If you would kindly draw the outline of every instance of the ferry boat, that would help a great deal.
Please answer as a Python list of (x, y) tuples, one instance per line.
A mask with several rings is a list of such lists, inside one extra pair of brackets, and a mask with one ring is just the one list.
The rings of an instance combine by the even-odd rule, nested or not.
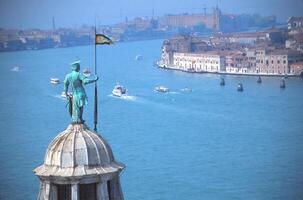
[(262, 80), (260, 76), (259, 75), (257, 82), (258, 83), (262, 83)]
[(284, 89), (286, 87), (285, 80), (283, 78), (280, 83), (280, 88)]
[(87, 68), (86, 67), (83, 71), (83, 75), (87, 77), (89, 77), (91, 75), (91, 71)]
[(127, 90), (124, 86), (117, 84), (112, 91), (112, 94), (115, 96), (120, 97), (127, 94)]
[(237, 91), (242, 92), (243, 91), (243, 87), (242, 83), (239, 83), (237, 89)]
[(221, 78), (220, 85), (221, 86), (225, 86), (225, 82), (224, 78)]
[(51, 78), (50, 81), (50, 83), (55, 84), (59, 84), (60, 82), (61, 81), (57, 78)]
[(155, 86), (155, 91), (165, 93), (169, 92), (169, 88), (168, 88), (164, 86), (157, 86), (156, 88)]

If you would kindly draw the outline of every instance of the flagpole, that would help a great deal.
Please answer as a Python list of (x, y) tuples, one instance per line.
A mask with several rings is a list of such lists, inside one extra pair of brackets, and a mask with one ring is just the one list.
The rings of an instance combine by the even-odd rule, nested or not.
[[(94, 97), (94, 131), (97, 131), (97, 127), (98, 115), (98, 104), (97, 99), (98, 101), (97, 90), (97, 82), (95, 82)], [(93, 64), (95, 64), (94, 68), (95, 66), (95, 76), (97, 76), (97, 55), (96, 38), (96, 23), (95, 26), (95, 40), (94, 44), (95, 52), (94, 50), (95, 56), (94, 54), (95, 63)]]

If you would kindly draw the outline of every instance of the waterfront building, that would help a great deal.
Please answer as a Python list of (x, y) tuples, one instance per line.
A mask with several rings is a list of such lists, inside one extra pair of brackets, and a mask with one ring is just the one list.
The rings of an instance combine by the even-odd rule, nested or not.
[(295, 62), (291, 64), (290, 65), (290, 73), (293, 74), (300, 76), (303, 76), (303, 61), (299, 61), (301, 62)]
[(173, 56), (173, 63), (174, 67), (180, 70), (188, 71), (203, 72), (210, 72), (215, 73), (225, 71), (225, 57), (220, 55), (216, 52), (207, 52), (203, 53), (174, 53)]
[(303, 31), (303, 17), (290, 17), (287, 22), (288, 28), (290, 34), (295, 34), (299, 33)]
[(125, 166), (121, 163), (115, 160), (111, 149), (106, 140), (96, 133), (92, 131), (84, 124), (70, 124), (65, 131), (61, 132), (53, 140), (48, 147), (45, 155), (44, 164), (38, 167), (34, 171), (41, 181), (38, 200), (123, 200), (123, 194), (121, 188), (119, 175)]
[(284, 31), (280, 29), (267, 29), (269, 30), (254, 32), (232, 33), (226, 34), (217, 34), (215, 37), (219, 39), (220, 41), (224, 41), (226, 43), (237, 43), (241, 44), (254, 45), (260, 43), (264, 43), (281, 44), (284, 42), (285, 38), (284, 39), (285, 31)]
[(237, 52), (230, 52), (226, 54), (225, 58), (226, 72), (229, 73), (253, 73), (252, 68), (253, 67), (250, 67), (248, 60), (248, 58), (243, 52), (239, 51)]
[(162, 26), (177, 27), (192, 27), (200, 24), (204, 24), (206, 28), (216, 31), (220, 31), (220, 19), (221, 13), (220, 8), (216, 7), (213, 12), (214, 13), (208, 14), (203, 13), (193, 14), (172, 15), (167, 15), (161, 18), (160, 21), (160, 25)]
[(290, 35), (290, 37), (286, 40), (285, 45), (285, 47), (291, 49), (296, 50), (302, 52), (303, 52), (303, 30), (302, 32), (295, 34)]
[(303, 54), (297, 51), (289, 50), (282, 50), (274, 49), (276, 50), (271, 50), (265, 51), (267, 50), (259, 51), (263, 54), (257, 58), (257, 66), (259, 69), (259, 73), (263, 74), (278, 75), (291, 75), (290, 65), (296, 62), (303, 61)]

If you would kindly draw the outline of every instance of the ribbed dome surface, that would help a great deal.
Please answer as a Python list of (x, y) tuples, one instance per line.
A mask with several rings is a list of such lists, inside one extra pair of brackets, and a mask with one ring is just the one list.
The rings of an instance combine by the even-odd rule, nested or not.
[(36, 175), (47, 176), (79, 176), (97, 174), (101, 174), (113, 172), (123, 169), (124, 165), (115, 161), (111, 149), (107, 143), (102, 137), (91, 131), (90, 131), (86, 125), (78, 124), (69, 125), (67, 129), (61, 133), (50, 143), (45, 156), (44, 165), (41, 166), (35, 169)]

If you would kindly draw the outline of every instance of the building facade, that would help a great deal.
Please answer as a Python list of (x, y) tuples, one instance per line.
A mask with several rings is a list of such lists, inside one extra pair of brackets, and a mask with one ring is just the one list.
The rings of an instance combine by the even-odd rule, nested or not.
[(175, 68), (186, 71), (205, 72), (210, 72), (215, 73), (225, 71), (225, 60), (224, 56), (221, 56), (215, 53), (211, 53), (209, 52), (207, 53), (174, 53), (173, 56), (173, 64)]

